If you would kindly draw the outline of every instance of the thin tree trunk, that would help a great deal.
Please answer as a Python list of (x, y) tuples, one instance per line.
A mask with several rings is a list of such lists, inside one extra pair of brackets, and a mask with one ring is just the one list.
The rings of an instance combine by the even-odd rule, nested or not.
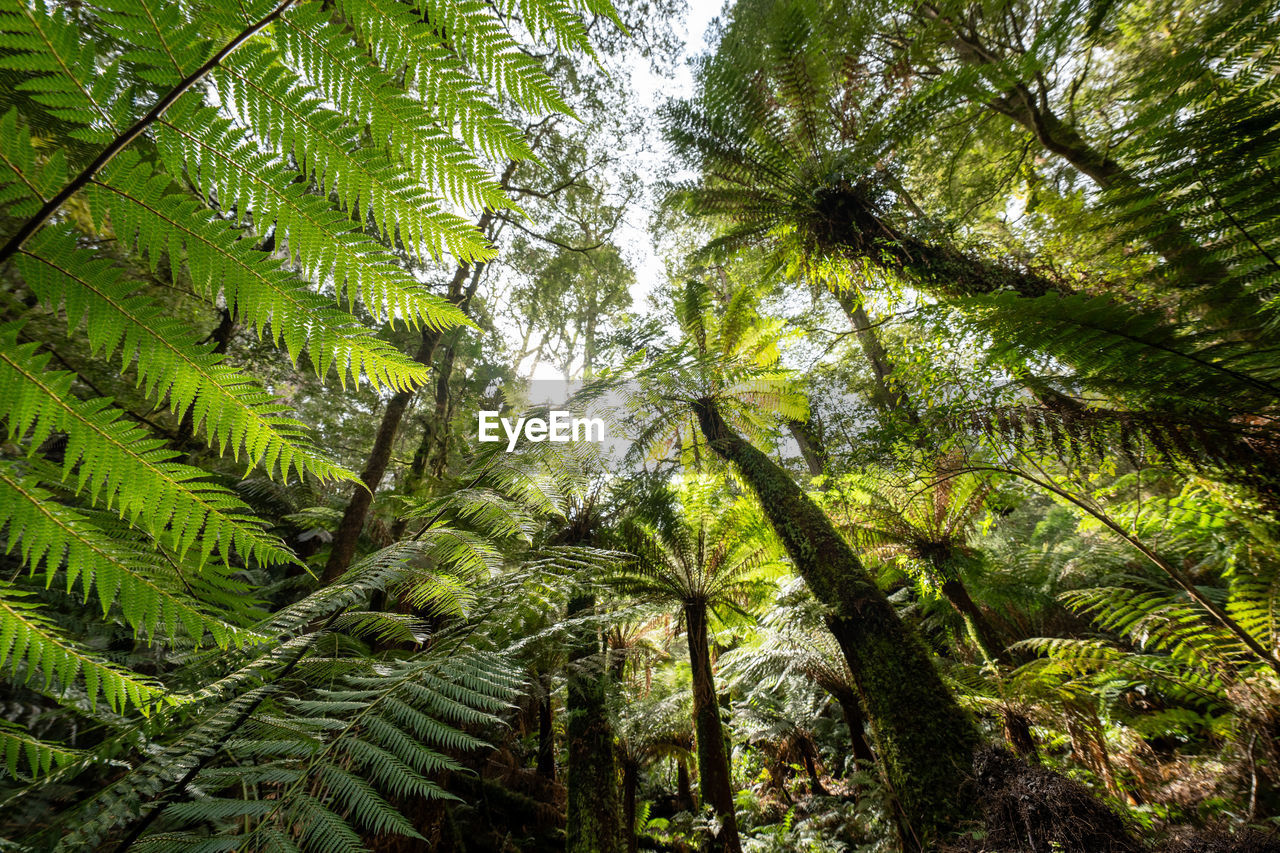
[(730, 764), (723, 732), (711, 665), (707, 626), (707, 613), (705, 603), (687, 604), (684, 611), (692, 672), (694, 713), (700, 781), (703, 803), (711, 805), (722, 822), (722, 827), (717, 839), (717, 849), (730, 853), (741, 853), (733, 799)]
[(850, 734), (852, 756), (861, 764), (872, 765), (875, 759), (871, 746), (866, 737), (865, 728), (866, 720), (856, 693), (852, 690), (838, 692), (835, 696), (836, 700), (840, 707)]
[[(439, 433), (447, 427), (448, 391), (453, 367), (456, 344), (451, 344), (438, 366), (435, 387), (435, 406), (431, 414), (423, 418), (423, 434), (406, 471), (402, 492), (411, 495), (415, 493), (425, 477), (428, 464), (433, 452), (439, 443)], [(391, 539), (396, 542), (403, 537), (408, 521), (403, 515), (393, 521), (391, 528)], [(479, 278), (479, 264), (467, 292), (473, 294)]]
[(901, 843), (906, 850), (921, 850), (976, 812), (973, 789), (966, 781), (979, 736), (972, 720), (963, 712), (938, 675), (924, 646), (902, 623), (895, 610), (826, 516), (770, 458), (735, 434), (724, 421), (713, 399), (703, 398), (692, 406), (710, 447), (734, 466), (756, 493), (762, 507), (813, 594), (831, 610), (827, 622), (847, 661), (863, 707), (873, 724), (880, 759), (893, 796), (907, 823)]
[(684, 758), (676, 758), (677, 786), (677, 811), (694, 812), (696, 808), (695, 800), (693, 795), (688, 765)]
[[(401, 421), (418, 389), (398, 391), (389, 399), (375, 434), (372, 446), (360, 478), (362, 485), (354, 489), (334, 536), (330, 554), (322, 576), (322, 581), (327, 584), (337, 580), (352, 563), (374, 495), (379, 487), (387, 469)], [(440, 331), (424, 328), (418, 349), (413, 359), (423, 365), (430, 365), (432, 356), (441, 336)], [(454, 279), (459, 285), (470, 269), (464, 265), (459, 266)]]
[(830, 796), (829, 792), (822, 783), (818, 768), (818, 757), (813, 742), (807, 737), (797, 738), (797, 747), (799, 751), (808, 777), (811, 795)]
[(812, 477), (818, 477), (824, 473), (828, 457), (828, 452), (821, 437), (813, 428), (811, 423), (795, 420), (788, 420), (787, 425), (790, 432), (800, 450)]
[[(330, 554), (322, 577), (323, 583), (331, 583), (343, 574), (353, 561), (359, 540), (374, 496), (387, 470), (398, 431), (404, 415), (419, 389), (397, 391), (389, 400), (381, 418), (365, 467), (360, 476), (362, 486), (354, 489), (335, 534)], [(483, 264), (471, 266), (464, 264), (458, 267), (450, 284), (448, 298), (456, 305), (462, 304), (466, 293), (474, 291), (474, 283), (478, 281)], [(419, 346), (413, 357), (415, 361), (429, 368), (444, 331), (424, 327)], [(477, 224), (483, 231), (490, 223), (492, 214), (486, 211)], [(463, 286), (470, 274), (473, 284), (467, 292)]]
[(888, 378), (895, 368), (857, 295), (849, 289), (836, 293), (837, 300), (856, 333), (862, 350), (872, 370), (875, 387), (873, 402), (881, 411), (899, 411), (913, 423), (917, 420), (917, 416), (905, 392), (890, 385)]
[[(373, 444), (360, 478), (362, 485), (354, 489), (335, 534), (329, 559), (322, 576), (323, 583), (330, 583), (342, 575), (351, 564), (374, 496), (388, 467), (398, 430), (404, 415), (418, 389), (397, 391), (389, 400), (375, 435)], [(461, 264), (457, 268), (449, 286), (447, 299), (455, 305), (463, 305), (473, 292), (484, 264)], [(413, 357), (420, 364), (430, 367), (435, 351), (443, 336), (443, 331), (424, 326), (419, 346)], [(494, 210), (485, 210), (476, 223), (477, 230), (486, 235), (494, 220)], [(513, 176), (518, 162), (512, 159), (507, 165), (498, 184), (505, 189)], [(468, 275), (472, 275), (472, 286), (466, 291), (462, 290)]]
[(623, 828), (627, 853), (638, 853), (638, 842), (636, 822), (637, 804), (638, 768), (634, 762), (628, 761), (623, 763)]
[(555, 753), (556, 749), (553, 724), (553, 710), (549, 679), (544, 676), (541, 680), (538, 713), (539, 730), (538, 735), (538, 746), (536, 770), (539, 775), (546, 779), (554, 781), (556, 777)]

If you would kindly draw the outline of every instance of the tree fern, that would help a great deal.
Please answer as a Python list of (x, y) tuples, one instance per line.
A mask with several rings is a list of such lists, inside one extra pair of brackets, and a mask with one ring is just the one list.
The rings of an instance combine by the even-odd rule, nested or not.
[[(104, 757), (128, 768), (77, 809), (38, 841), (74, 850), (163, 828), (148, 844), (222, 849), (242, 829), (266, 849), (359, 847), (361, 833), (415, 832), (397, 810), (399, 798), (442, 796), (431, 775), (452, 765), (453, 753), (475, 747), (518, 683), (501, 657), (466, 649), (465, 632), (416, 655), (389, 654), (364, 642), (421, 645), (429, 635), (420, 619), (368, 610), (373, 593), (401, 595), (441, 622), (464, 622), (478, 583), (505, 567), (509, 542), (529, 535), (519, 499), (499, 490), (460, 498), (409, 547), (378, 556), (339, 582), (266, 615), (255, 584), (296, 559), (236, 492), (183, 457), (201, 439), (238, 472), (313, 485), (355, 478), (317, 446), (276, 395), (209, 340), (200, 315), (216, 310), (326, 378), (409, 392), (429, 374), (378, 336), (385, 325), (446, 329), (471, 322), (408, 268), (444, 258), (463, 263), (489, 259), (494, 249), (471, 223), (470, 211), (510, 207), (488, 164), (531, 156), (512, 117), (569, 110), (528, 43), (589, 52), (582, 13), (613, 16), (607, 4), (535, 0), (499, 5), (443, 0), (424, 7), (390, 0), (252, 2), (195, 7), (169, 0), (112, 0), (76, 5), (0, 0), (0, 269), (9, 292), (0, 326), (0, 407), (7, 439), (0, 464), (0, 524), (16, 569), (0, 587), (0, 669), (11, 682), (60, 705), (59, 720), (93, 719), (90, 750), (0, 727), (5, 772), (38, 782), (75, 778)], [(138, 390), (122, 401), (104, 398), (90, 380), (51, 363), (81, 345)], [(288, 804), (227, 795), (226, 755), (241, 756), (265, 793), (289, 792)], [(130, 669), (128, 654), (98, 652), (70, 627), (83, 619), (111, 641), (146, 650), (148, 665)], [(176, 435), (133, 410), (139, 400), (179, 422)], [(545, 488), (543, 509), (560, 493)]]
[(265, 563), (288, 561), (288, 553), (247, 514), (247, 507), (230, 492), (211, 483), (203, 471), (171, 461), (178, 455), (140, 428), (122, 419), (122, 413), (104, 399), (81, 401), (69, 394), (73, 374), (45, 369), (51, 356), (37, 353), (38, 344), (17, 344), (13, 327), (0, 333), (0, 405), (8, 416), (8, 440), (17, 441), (30, 433), (29, 447), (32, 454), (55, 430), (68, 436), (61, 477), (85, 497), (108, 508), (168, 545), (181, 557), (190, 552), (201, 562), (215, 552), (225, 560), (234, 551)]

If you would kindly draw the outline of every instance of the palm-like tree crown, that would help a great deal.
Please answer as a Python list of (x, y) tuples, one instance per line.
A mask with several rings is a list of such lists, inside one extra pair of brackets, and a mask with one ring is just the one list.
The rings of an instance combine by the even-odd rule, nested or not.
[(627, 523), (624, 535), (636, 557), (616, 578), (617, 587), (630, 595), (660, 603), (682, 606), (699, 605), (714, 609), (725, 605), (742, 612), (766, 587), (768, 580), (780, 570), (781, 547), (756, 506), (747, 499), (730, 497), (723, 477), (709, 475), (690, 479), (672, 492), (660, 493), (643, 514)]

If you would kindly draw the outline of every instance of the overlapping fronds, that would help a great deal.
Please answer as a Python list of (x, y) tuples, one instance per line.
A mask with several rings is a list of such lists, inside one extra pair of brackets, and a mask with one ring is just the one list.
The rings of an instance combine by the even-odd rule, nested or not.
[[(181, 567), (164, 559), (145, 543), (109, 536), (79, 509), (62, 504), (36, 480), (9, 464), (0, 465), (0, 525), (8, 525), (10, 540), (33, 577), (42, 573), (45, 587), (58, 582), (70, 595), (78, 585), (82, 601), (95, 600), (105, 618), (117, 603), (125, 620), (138, 634), (172, 640), (184, 634), (199, 645), (207, 638), (220, 647), (256, 642), (264, 638), (220, 618), (190, 594), (190, 583), (184, 587)], [(198, 575), (198, 566), (189, 567)]]
[(250, 517), (245, 506), (233, 493), (213, 483), (203, 471), (173, 461), (178, 454), (128, 420), (106, 399), (78, 400), (70, 392), (74, 376), (69, 372), (47, 370), (50, 355), (38, 353), (39, 344), (18, 344), (12, 326), (0, 335), (0, 406), (7, 415), (7, 434), (10, 441), (25, 440), (32, 455), (51, 434), (65, 434), (66, 442), (60, 474), (62, 480), (86, 498), (109, 509), (174, 550), (181, 558), (190, 553), (200, 563), (215, 553), (227, 560), (234, 553), (266, 563), (287, 562), (289, 554)]
[[(366, 849), (362, 836), (392, 834), (421, 839), (419, 831), (394, 805), (404, 799), (454, 798), (432, 779), (442, 771), (465, 769), (454, 756), (486, 745), (475, 733), (498, 722), (494, 714), (507, 706), (522, 684), (509, 663), (497, 656), (456, 650), (446, 641), (438, 651), (344, 676), (330, 686), (309, 691), (303, 698), (270, 701), (222, 744), (230, 754), (253, 760), (251, 768), (209, 767), (194, 778), (199, 795), (166, 810), (163, 827), (143, 840), (141, 849), (186, 849), (213, 844), (263, 849), (292, 836), (292, 850)], [(214, 827), (204, 831), (179, 830), (194, 823)], [(259, 790), (258, 796), (245, 797), (250, 779)], [(260, 795), (267, 790), (277, 792), (272, 798)]]
[(647, 510), (641, 510), (621, 534), (626, 548), (637, 556), (614, 573), (609, 583), (625, 594), (668, 605), (721, 607), (726, 605), (742, 607), (767, 588), (768, 579), (779, 574), (782, 549), (757, 506), (745, 499), (733, 500), (724, 495), (724, 479), (714, 476), (693, 477), (677, 491), (653, 496)]
[(1011, 294), (992, 294), (958, 302), (963, 317), (996, 340), (995, 358), (1008, 357), (1010, 364), (1023, 364), (1043, 353), (1072, 368), (1071, 379), (1088, 389), (1130, 400), (1135, 408), (1185, 409), (1212, 408), (1246, 412), (1269, 408), (1280, 394), (1280, 378), (1275, 348), (1227, 338), (1190, 324), (1172, 323), (1157, 314), (1126, 306), (1106, 297), (1046, 297), (1028, 301)]
[[(381, 833), (418, 834), (397, 810), (402, 799), (442, 796), (431, 776), (477, 745), (518, 684), (503, 658), (433, 636), (427, 628), (471, 618), (475, 584), (501, 571), (507, 543), (530, 543), (533, 514), (558, 511), (568, 471), (532, 482), (503, 462), (453, 498), (415, 542), (377, 556), (323, 589), (297, 599), (298, 565), (293, 553), (221, 477), (269, 478), (311, 494), (336, 481), (357, 479), (317, 446), (279, 394), (239, 365), (237, 331), (247, 330), (326, 380), (408, 392), (426, 381), (429, 371), (380, 337), (387, 326), (442, 330), (471, 323), (457, 306), (435, 293), (416, 269), (439, 260), (471, 264), (495, 253), (471, 219), (481, 211), (513, 207), (490, 164), (530, 157), (520, 120), (568, 110), (529, 41), (590, 54), (584, 14), (616, 18), (605, 3), (526, 0), (511, 3), (269, 0), (195, 6), (170, 0), (106, 0), (83, 4), (0, 0), (0, 272), (8, 292), (0, 319), (0, 527), (8, 569), (0, 590), (0, 670), (13, 685), (58, 705), (49, 736), (0, 727), (5, 772), (40, 785), (112, 760), (111, 783), (39, 838), (71, 851), (138, 834), (149, 847), (345, 849)], [(372, 596), (400, 594), (422, 613), (385, 615), (368, 608)], [(112, 368), (108, 393), (78, 366), (91, 360)], [(61, 733), (86, 731), (93, 750), (59, 744)], [(243, 786), (223, 762), (230, 755), (255, 785)], [(222, 460), (198, 469), (201, 442)], [(423, 648), (409, 658), (387, 647)]]
[(0, 581), (0, 667), (15, 675), (22, 675), (20, 681), (33, 683), (45, 690), (62, 691), (82, 683), (88, 703), (92, 706), (102, 697), (113, 710), (122, 711), (131, 706), (148, 713), (156, 703), (165, 699), (163, 688), (152, 680), (83, 651), (73, 638), (67, 636), (43, 615), (29, 593), (6, 581)]
[(1136, 180), (1116, 188), (1107, 198), (1126, 236), (1146, 237), (1174, 232), (1185, 235), (1180, 256), (1173, 257), (1169, 272), (1178, 286), (1209, 294), (1215, 319), (1255, 319), (1273, 332), (1280, 284), (1280, 244), (1274, 176), (1280, 156), (1280, 110), (1277, 106), (1277, 58), (1274, 47), (1280, 28), (1265, 4), (1228, 4), (1189, 20), (1176, 49), (1155, 51), (1157, 60), (1138, 68), (1131, 81), (1133, 110), (1126, 127), (1125, 142), (1116, 153), (1132, 171)]

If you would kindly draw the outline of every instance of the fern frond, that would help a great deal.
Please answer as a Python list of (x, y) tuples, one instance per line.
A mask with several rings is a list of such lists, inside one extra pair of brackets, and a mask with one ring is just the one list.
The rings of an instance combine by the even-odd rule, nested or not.
[(367, 125), (370, 136), (386, 148), (392, 159), (406, 166), (440, 197), (459, 204), (495, 210), (514, 206), (486, 168), (477, 163), (472, 154), (438, 127), (433, 127), (430, 113), (396, 85), (395, 81), (337, 29), (321, 6), (303, 6), (275, 31), (280, 54), (322, 90), (326, 99), (357, 124)]
[[(81, 751), (37, 739), (22, 728), (4, 720), (0, 720), (0, 753), (3, 757), (5, 770), (11, 778), (20, 779), (24, 776), (41, 777), (54, 768), (81, 759), (85, 754)], [(25, 773), (21, 770), (23, 758), (25, 761)]]
[(279, 55), (263, 44), (252, 44), (238, 51), (213, 75), (220, 97), (235, 108), (238, 118), (281, 156), (293, 156), (305, 175), (315, 181), (323, 193), (334, 193), (341, 206), (354, 218), (372, 220), (388, 240), (398, 233), (405, 246), (421, 256), (441, 257), (447, 251), (463, 262), (487, 261), (493, 254), (474, 227), (460, 216), (444, 210), (420, 183), (380, 151), (357, 148), (355, 132), (340, 113), (325, 108), (319, 94), (310, 91), (279, 59)]
[[(427, 291), (382, 244), (362, 233), (355, 221), (332, 208), (322, 197), (308, 193), (292, 171), (278, 165), (272, 157), (254, 145), (245, 132), (193, 96), (179, 101), (164, 117), (156, 134), (159, 147), (171, 174), (187, 174), (208, 198), (216, 198), (222, 208), (236, 207), (251, 212), (259, 233), (274, 225), (278, 243), (311, 281), (332, 282), (335, 293), (352, 301), (359, 297), (368, 300), (365, 307), (380, 321), (418, 323), (428, 319), (433, 327), (448, 327), (468, 322), (455, 307)], [(299, 294), (303, 307), (318, 297)], [(282, 322), (273, 311), (266, 318)]]
[(166, 401), (176, 413), (191, 411), (194, 425), (208, 437), (212, 446), (283, 477), (290, 469), (326, 480), (350, 480), (356, 478), (310, 446), (300, 423), (282, 415), (283, 409), (253, 379), (226, 365), (205, 346), (194, 343), (190, 327), (164, 314), (160, 307), (137, 293), (139, 285), (127, 281), (105, 261), (77, 248), (72, 234), (48, 226), (32, 238), (18, 256), (18, 266), (27, 283), (48, 308), (65, 312), (70, 334), (82, 325), (92, 351), (108, 359), (119, 351), (123, 369), (133, 366), (147, 396)]
[(29, 599), (31, 594), (6, 581), (0, 581), (0, 668), (19, 676), (25, 668), (24, 680), (28, 682), (42, 677), (44, 690), (65, 690), (82, 683), (91, 707), (95, 707), (100, 695), (112, 710), (120, 712), (131, 706), (148, 715), (158, 703), (175, 701), (159, 684), (118, 666), (102, 661), (80, 649), (39, 612), (41, 607)]
[[(239, 231), (201, 211), (196, 202), (184, 194), (168, 194), (168, 176), (153, 173), (136, 155), (126, 151), (92, 185), (88, 194), (90, 209), (109, 224), (126, 246), (136, 246), (155, 268), (166, 255), (171, 265), (184, 258), (195, 290), (213, 303), (222, 295), (228, 310), (242, 317), (261, 336), (267, 328), (294, 361), (306, 349), (319, 376), (324, 377), (334, 368), (343, 386), (349, 377), (358, 386), (361, 377), (367, 377), (376, 385), (401, 389), (423, 384), (428, 371), (404, 355), (282, 269), (275, 260), (246, 246)], [(434, 296), (421, 296), (415, 319), (430, 315), (433, 325), (455, 325), (464, 318), (457, 308)]]
[[(73, 374), (46, 370), (50, 355), (37, 353), (38, 344), (18, 344), (13, 326), (0, 332), (0, 408), (8, 414), (7, 433), (12, 442), (28, 436), (32, 453), (55, 431), (68, 435), (61, 477), (79, 493), (107, 507), (172, 548), (182, 559), (189, 551), (201, 564), (215, 551), (225, 560), (235, 552), (264, 564), (288, 562), (292, 559), (277, 538), (270, 536), (234, 494), (213, 484), (203, 471), (170, 461), (178, 455), (164, 448), (162, 442), (121, 418), (123, 414), (104, 399), (80, 401), (70, 393)], [(132, 471), (131, 477), (119, 476), (122, 471)]]
[(218, 647), (262, 642), (265, 638), (208, 613), (190, 595), (172, 587), (181, 582), (180, 569), (155, 565), (155, 554), (107, 536), (78, 511), (59, 503), (33, 479), (23, 476), (10, 464), (0, 463), (0, 526), (7, 526), (8, 550), (16, 549), (34, 576), (43, 565), (46, 585), (50, 585), (61, 569), (68, 595), (79, 580), (84, 602), (95, 592), (104, 618), (117, 602), (126, 621), (137, 633), (172, 639), (184, 633), (198, 644), (204, 643), (206, 633)]
[(98, 64), (93, 41), (84, 39), (75, 24), (62, 15), (54, 14), (41, 2), (26, 3), (21, 0), (7, 0), (0, 7), (0, 45), (5, 51), (0, 67), (30, 75), (19, 87), (57, 118), (80, 126), (72, 134), (86, 142), (106, 142), (118, 130), (119, 110), (115, 103), (119, 81), (119, 63)]

